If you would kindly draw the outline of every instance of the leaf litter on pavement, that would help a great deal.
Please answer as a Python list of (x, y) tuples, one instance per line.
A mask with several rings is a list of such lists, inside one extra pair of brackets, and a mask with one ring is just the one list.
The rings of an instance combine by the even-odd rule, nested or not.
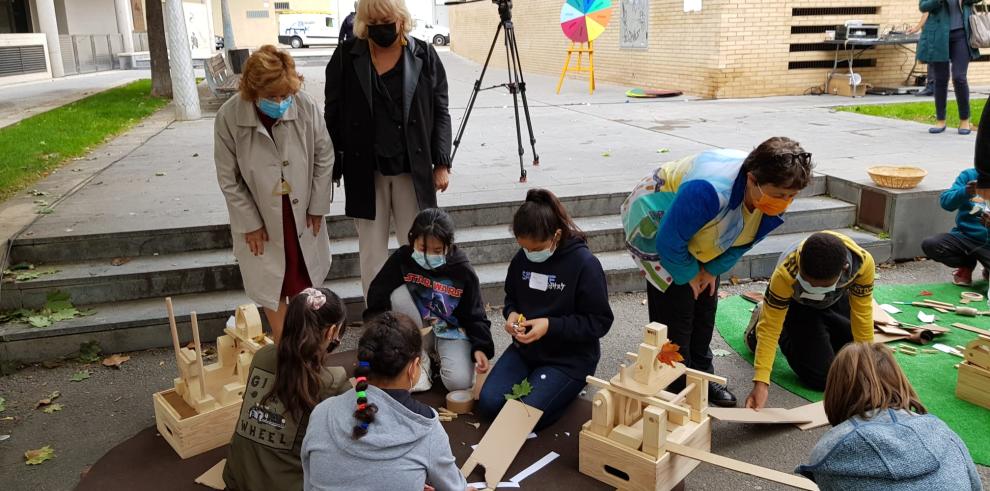
[(54, 450), (49, 444), (39, 449), (29, 450), (25, 452), (24, 456), (26, 465), (37, 465), (51, 459), (55, 458)]
[(95, 311), (91, 309), (80, 310), (72, 304), (69, 294), (58, 291), (48, 293), (45, 305), (41, 310), (19, 309), (8, 312), (0, 313), (0, 323), (15, 321), (25, 322), (34, 327), (39, 328), (48, 327), (58, 322), (67, 320), (77, 317), (93, 315)]

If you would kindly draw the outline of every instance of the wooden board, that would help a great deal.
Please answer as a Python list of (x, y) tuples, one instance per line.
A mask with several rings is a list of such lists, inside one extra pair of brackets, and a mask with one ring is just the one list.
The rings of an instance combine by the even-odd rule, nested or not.
[(819, 490), (816, 484), (806, 478), (751, 464), (676, 443), (668, 442), (667, 447), (668, 451), (685, 457), (761, 478), (798, 488), (808, 490)]
[(461, 468), (461, 472), (467, 479), (478, 464), (485, 468), (485, 481), (491, 489), (495, 489), (542, 415), (542, 411), (515, 400), (508, 400), (496, 417), (491, 426), (481, 440), (477, 447)]
[(764, 408), (758, 411), (746, 408), (733, 408), (709, 407), (708, 414), (712, 417), (724, 421), (757, 424), (809, 423), (814, 421), (814, 416), (806, 411), (801, 411), (795, 412), (791, 409), (779, 408)]
[(222, 490), (226, 489), (226, 485), (223, 479), (223, 475), (226, 459), (222, 459), (222, 460), (203, 474), (196, 478), (194, 482), (208, 487), (213, 489)]
[(828, 425), (830, 424), (824, 409), (823, 401), (798, 407), (791, 410), (792, 412), (799, 412), (803, 415), (813, 417), (812, 421), (808, 423), (796, 424), (798, 428), (804, 431)]
[(985, 336), (990, 336), (990, 331), (965, 324), (961, 323), (953, 323), (952, 327), (968, 331), (979, 334)]

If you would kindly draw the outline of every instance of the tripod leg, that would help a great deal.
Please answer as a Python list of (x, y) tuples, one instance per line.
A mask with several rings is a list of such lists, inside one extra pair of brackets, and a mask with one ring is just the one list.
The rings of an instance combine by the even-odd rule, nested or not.
[(524, 167), (523, 160), (524, 150), (521, 131), (518, 94), (519, 90), (518, 71), (516, 66), (517, 60), (515, 56), (514, 28), (507, 25), (505, 33), (505, 42), (509, 84), (509, 88), (513, 98), (514, 111), (519, 160), (520, 174), (519, 182), (527, 182), (527, 173)]
[(487, 71), (499, 34), (503, 28), (500, 22), (497, 29), (481, 72), (477, 80), (476, 80), (462, 119), (455, 137), (453, 141), (453, 148), (451, 156), (451, 163), (453, 163), (455, 157), (471, 114), (479, 92), (481, 88), (482, 81)]
[(533, 166), (539, 166), (540, 160), (535, 146), (536, 142), (526, 92), (526, 87), (514, 31), (514, 29), (508, 30), (507, 28), (506, 35), (511, 36), (512, 48), (512, 52), (518, 72), (519, 87), (523, 104), (525, 116), (533, 154)]

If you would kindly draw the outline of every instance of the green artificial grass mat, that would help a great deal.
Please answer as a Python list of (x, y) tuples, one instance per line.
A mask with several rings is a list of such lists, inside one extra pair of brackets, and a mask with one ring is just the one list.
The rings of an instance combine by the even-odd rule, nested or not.
[[(919, 355), (913, 356), (895, 353), (896, 358), (929, 412), (939, 417), (959, 435), (966, 444), (975, 462), (982, 465), (990, 465), (990, 410), (959, 399), (955, 397), (957, 374), (954, 365), (963, 359), (945, 353), (927, 354), (921, 352), (919, 346)], [(978, 282), (974, 288), (965, 288), (949, 284), (884, 285), (875, 287), (874, 296), (878, 303), (909, 302), (929, 299), (958, 304), (961, 291), (974, 291), (987, 294), (986, 282)], [(753, 364), (753, 356), (744, 342), (743, 334), (751, 316), (752, 303), (738, 296), (719, 301), (716, 319), (717, 329), (726, 342), (748, 362)], [(936, 324), (946, 327), (958, 322), (990, 330), (990, 318), (976, 318), (960, 316), (951, 313), (943, 314), (930, 309), (921, 309), (908, 305), (893, 304), (903, 313), (893, 314), (894, 319), (911, 324), (921, 324), (916, 317), (919, 310), (936, 315)], [(820, 401), (823, 393), (804, 388), (788, 365), (786, 359), (778, 350), (771, 379), (774, 383), (810, 401)], [(949, 333), (936, 337), (936, 342), (952, 346), (965, 345), (977, 337), (975, 333), (953, 328)], [(748, 394), (749, 381), (735, 383), (742, 399)], [(986, 310), (986, 302), (973, 303), (977, 309)], [(921, 296), (921, 291), (930, 291), (933, 296)], [(894, 347), (902, 342), (894, 342), (887, 345)]]

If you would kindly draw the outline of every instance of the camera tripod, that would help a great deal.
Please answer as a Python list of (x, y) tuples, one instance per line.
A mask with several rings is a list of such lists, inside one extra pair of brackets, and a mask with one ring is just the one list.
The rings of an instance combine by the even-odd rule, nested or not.
[[(504, 87), (508, 88), (513, 97), (515, 124), (518, 146), (520, 173), (519, 182), (527, 182), (527, 172), (524, 167), (523, 160), (524, 151), (521, 128), (519, 109), (519, 99), (521, 95), (523, 108), (533, 153), (533, 166), (539, 165), (539, 158), (535, 146), (536, 140), (534, 134), (526, 93), (526, 84), (524, 80), (522, 70), (511, 13), (511, 0), (493, 0), (498, 6), (500, 21), (487, 56), (478, 79), (476, 80), (463, 117), (453, 143), (452, 162), (455, 157), (479, 92), (499, 87)], [(504, 41), (506, 52), (508, 75), (508, 83), (498, 84), (482, 89), (481, 85), (490, 63), (499, 35), (504, 30)]]

